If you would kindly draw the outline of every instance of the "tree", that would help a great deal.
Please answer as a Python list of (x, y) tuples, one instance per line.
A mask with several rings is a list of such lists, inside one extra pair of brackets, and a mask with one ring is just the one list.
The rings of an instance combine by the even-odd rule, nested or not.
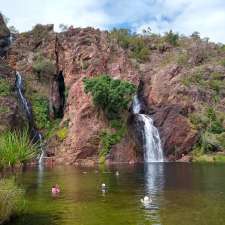
[(200, 39), (200, 33), (196, 31), (192, 33), (191, 36), (193, 39)]
[(122, 80), (116, 79), (112, 79), (110, 76), (106, 75), (101, 75), (93, 78), (84, 78), (83, 80), (86, 94), (87, 93), (91, 93), (93, 100), (94, 104), (102, 109), (109, 120), (116, 119), (120, 118), (121, 114), (123, 111), (128, 109), (128, 105), (132, 99), (132, 95), (136, 92), (136, 87), (132, 84), (128, 82)]
[(69, 27), (68, 25), (63, 24), (59, 24), (59, 30), (60, 28), (61, 32), (65, 32), (68, 31)]
[(165, 33), (165, 38), (167, 42), (174, 46), (177, 46), (178, 43), (177, 43), (179, 39), (179, 37), (178, 33), (173, 33), (173, 32), (171, 29), (170, 31)]
[(11, 25), (13, 26), (10, 26), (8, 27), (10, 31), (11, 34), (18, 34), (20, 32), (14, 27), (16, 26)]
[(147, 29), (143, 29), (142, 31), (143, 35), (149, 36), (152, 35), (152, 31), (150, 27), (147, 27)]

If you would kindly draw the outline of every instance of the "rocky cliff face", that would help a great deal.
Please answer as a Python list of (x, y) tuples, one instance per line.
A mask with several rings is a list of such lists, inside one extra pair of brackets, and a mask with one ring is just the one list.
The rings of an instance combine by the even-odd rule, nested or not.
[[(24, 75), (25, 79), (31, 78), (32, 66), (35, 57), (35, 53), (40, 53), (54, 62), (58, 71), (63, 71), (64, 79), (68, 95), (64, 112), (64, 117), (60, 125), (67, 124), (68, 133), (63, 143), (51, 143), (50, 146), (55, 146), (55, 151), (57, 162), (62, 162), (72, 164), (87, 162), (89, 157), (92, 161), (97, 161), (100, 144), (99, 136), (102, 129), (108, 127), (108, 123), (102, 114), (99, 113), (93, 105), (91, 97), (84, 93), (82, 78), (86, 77), (90, 77), (101, 74), (109, 74), (114, 77), (120, 79), (124, 79), (138, 85), (140, 77), (137, 70), (133, 68), (130, 61), (127, 57), (125, 51), (117, 45), (112, 45), (109, 40), (106, 32), (102, 32), (91, 28), (82, 29), (76, 28), (63, 33), (55, 34), (49, 29), (42, 39), (37, 42), (40, 44), (33, 42), (33, 33), (31, 32), (25, 35), (20, 35), (13, 44), (9, 52), (8, 61), (13, 68), (20, 71)], [(125, 143), (114, 147), (115, 154), (123, 148), (128, 150), (121, 154), (124, 156), (116, 159), (119, 161), (137, 161), (133, 155), (133, 149), (128, 147)], [(126, 158), (127, 152), (133, 156)]]
[(0, 12), (0, 57), (6, 56), (5, 55), (6, 53), (10, 44), (10, 32), (5, 23), (4, 20), (3, 16), (2, 16)]
[[(63, 118), (60, 124), (61, 128), (66, 128), (67, 132), (66, 137), (60, 141), (54, 138), (49, 139), (49, 148), (52, 154), (56, 154), (56, 161), (60, 163), (77, 164), (89, 164), (98, 161), (98, 152), (101, 147), (99, 138), (101, 131), (109, 126), (107, 121), (103, 114), (96, 109), (92, 102), (91, 96), (85, 94), (82, 79), (85, 77), (91, 77), (101, 74), (108, 74), (115, 78), (126, 80), (138, 86), (141, 80), (143, 84), (140, 91), (142, 99), (146, 106), (144, 110), (152, 115), (155, 121), (155, 124), (159, 129), (165, 155), (171, 160), (174, 160), (189, 152), (197, 141), (200, 133), (193, 126), (190, 122), (188, 115), (198, 109), (201, 101), (210, 101), (211, 94), (197, 88), (193, 85), (190, 89), (182, 82), (187, 78), (187, 73), (192, 71), (193, 69), (185, 67), (175, 60), (168, 62), (168, 56), (180, 54), (176, 49), (166, 45), (162, 48), (158, 49), (150, 43), (151, 53), (148, 60), (144, 63), (140, 63), (128, 57), (127, 51), (123, 49), (114, 41), (110, 39), (108, 33), (91, 28), (72, 28), (65, 32), (61, 33), (55, 33), (51, 25), (43, 26), (39, 25), (33, 31), (18, 35), (8, 54), (8, 62), (12, 68), (20, 71), (28, 82), (32, 89), (49, 97), (49, 86), (53, 77), (51, 75), (43, 78), (42, 82), (35, 77), (32, 67), (37, 54), (41, 54), (52, 61), (56, 68), (55, 74), (63, 70), (64, 79), (68, 95)], [(142, 152), (140, 148), (140, 143), (136, 140), (132, 131), (133, 128), (129, 126), (132, 120), (128, 120), (128, 132), (124, 139), (116, 145), (114, 145), (108, 158), (109, 161), (124, 162), (134, 162), (141, 161), (142, 157)], [(50, 91), (51, 98), (57, 97), (57, 93)], [(190, 58), (189, 64), (199, 63), (194, 59)], [(194, 49), (187, 49), (187, 54)], [(222, 73), (224, 73), (224, 68), (222, 68)], [(199, 56), (198, 51), (195, 55)]]
[(13, 70), (8, 66), (4, 60), (0, 59), (0, 134), (8, 129), (19, 129), (25, 125), (25, 122), (21, 113), (20, 114), (19, 104), (18, 104), (14, 90), (15, 74)]

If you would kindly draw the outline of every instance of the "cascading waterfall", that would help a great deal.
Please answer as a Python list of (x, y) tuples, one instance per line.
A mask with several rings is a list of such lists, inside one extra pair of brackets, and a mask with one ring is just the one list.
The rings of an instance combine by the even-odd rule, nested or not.
[(161, 146), (161, 142), (158, 130), (157, 129), (153, 124), (153, 122), (152, 118), (148, 115), (140, 113), (141, 111), (141, 104), (139, 100), (137, 95), (135, 96), (134, 97), (132, 107), (133, 113), (137, 115), (137, 119), (143, 123), (143, 128), (142, 132), (144, 141), (144, 161), (147, 162), (163, 162), (163, 151)]
[(15, 84), (18, 98), (21, 106), (25, 114), (28, 121), (30, 134), (33, 142), (35, 143), (39, 143), (40, 145), (41, 154), (40, 155), (38, 159), (39, 164), (42, 164), (43, 159), (44, 155), (43, 141), (42, 134), (35, 128), (35, 124), (33, 118), (32, 110), (31, 106), (27, 100), (24, 96), (24, 84), (21, 76), (19, 72), (16, 72), (16, 82)]

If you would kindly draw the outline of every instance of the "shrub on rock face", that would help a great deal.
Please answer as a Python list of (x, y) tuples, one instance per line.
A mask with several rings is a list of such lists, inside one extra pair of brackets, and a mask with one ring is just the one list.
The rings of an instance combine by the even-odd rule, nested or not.
[(56, 70), (55, 66), (52, 61), (48, 59), (41, 55), (37, 55), (35, 59), (32, 68), (33, 66), (33, 71), (37, 74), (39, 79), (42, 77), (40, 76), (46, 75), (50, 75), (54, 74)]
[(95, 105), (103, 110), (105, 114), (110, 121), (110, 128), (101, 132), (100, 138), (101, 146), (101, 150), (99, 154), (100, 156), (100, 162), (104, 162), (105, 156), (109, 153), (112, 146), (120, 142), (124, 136), (126, 132), (126, 125), (122, 118), (121, 120), (121, 115), (124, 111), (128, 110), (128, 107), (133, 95), (136, 91), (136, 87), (132, 84), (122, 80), (113, 80), (110, 76), (106, 75), (102, 75), (90, 79), (86, 78), (83, 80), (86, 93), (91, 93)]
[(224, 140), (225, 130), (224, 124), (225, 118), (223, 113), (223, 115), (219, 115), (213, 108), (209, 107), (205, 109), (200, 113), (193, 113), (190, 117), (192, 123), (195, 127), (201, 131), (201, 137), (199, 141), (199, 144), (198, 149), (199, 149), (204, 153), (206, 153), (212, 151), (224, 150), (225, 148), (225, 144)]
[(174, 46), (177, 46), (178, 45), (179, 35), (177, 33), (173, 33), (173, 31), (171, 30), (165, 34), (165, 40), (170, 44)]
[(0, 96), (6, 96), (10, 95), (11, 89), (11, 87), (9, 83), (6, 79), (2, 78), (0, 78)]
[(62, 127), (64, 128), (60, 128), (56, 133), (57, 138), (58, 137), (60, 141), (62, 141), (67, 137), (68, 133), (68, 128), (66, 127)]
[(133, 33), (128, 29), (116, 29), (114, 28), (110, 33), (110, 38), (116, 40), (119, 45), (123, 48), (125, 49), (129, 49), (131, 54), (129, 55), (132, 57), (142, 62), (147, 60), (150, 52), (149, 53), (149, 49), (146, 45), (145, 41), (145, 37), (142, 35), (138, 35), (134, 33)]
[(33, 36), (34, 41), (37, 43), (43, 39), (47, 37), (49, 32), (53, 31), (53, 25), (49, 24), (51, 25), (44, 25), (38, 24), (34, 26), (31, 32)]
[(87, 93), (91, 93), (95, 105), (103, 110), (108, 119), (116, 119), (120, 117), (120, 115), (123, 111), (128, 109), (128, 106), (136, 89), (134, 85), (125, 81), (116, 79), (116, 80), (112, 79), (110, 76), (106, 75), (103, 75), (92, 78), (84, 78), (83, 83), (84, 81), (85, 92)]
[(39, 129), (46, 129), (50, 127), (49, 110), (49, 103), (47, 98), (46, 97), (35, 94), (31, 96), (32, 109), (33, 111), (36, 124)]

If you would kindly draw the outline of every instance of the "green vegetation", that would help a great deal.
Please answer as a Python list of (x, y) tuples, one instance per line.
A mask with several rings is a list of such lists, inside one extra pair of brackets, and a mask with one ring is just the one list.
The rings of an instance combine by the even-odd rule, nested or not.
[(69, 30), (69, 26), (64, 24), (59, 24), (59, 28), (61, 32), (65, 32)]
[(11, 90), (11, 86), (8, 80), (4, 79), (5, 78), (0, 78), (0, 96), (6, 96), (10, 95)]
[(222, 59), (220, 62), (221, 65), (225, 67), (225, 59)]
[(0, 224), (1, 224), (6, 221), (12, 216), (14, 216), (18, 215), (24, 211), (25, 207), (25, 203), (26, 203), (24, 199), (24, 190), (20, 188), (15, 184), (15, 180), (13, 179), (1, 179), (0, 182)]
[(107, 130), (103, 131), (100, 137), (100, 141), (102, 146), (100, 153), (100, 162), (104, 162), (105, 157), (110, 151), (112, 146), (120, 142), (124, 136), (126, 132), (126, 126), (123, 120), (112, 120), (110, 123), (110, 127), (115, 131)]
[(0, 109), (0, 114), (9, 113), (10, 111), (9, 107), (7, 106), (1, 106)]
[(50, 127), (49, 110), (48, 101), (47, 97), (42, 96), (37, 94), (33, 94), (31, 97), (32, 108), (36, 124), (39, 129), (47, 129)]
[(48, 30), (43, 28), (43, 25), (39, 24), (38, 24), (34, 26), (31, 32), (33, 36), (33, 40), (38, 43), (40, 41), (44, 38), (47, 37), (48, 33)]
[(68, 132), (68, 128), (66, 127), (65, 127), (58, 129), (56, 132), (56, 136), (58, 137), (60, 141), (63, 141), (67, 136)]
[(193, 162), (202, 162), (200, 163), (207, 162), (212, 162), (225, 163), (225, 156), (224, 154), (212, 153), (208, 154), (210, 153), (205, 153), (200, 149), (194, 149), (196, 150), (192, 151)]
[(0, 135), (0, 151), (1, 167), (13, 166), (24, 163), (36, 157), (37, 151), (37, 146), (31, 142), (28, 131), (24, 130), (23, 132), (15, 132), (17, 131), (12, 132), (8, 131)]
[(111, 148), (114, 144), (119, 143), (124, 136), (126, 132), (126, 127), (125, 123), (122, 118), (121, 114), (126, 111), (134, 93), (135, 93), (136, 89), (134, 85), (122, 80), (113, 80), (110, 76), (106, 75), (102, 75), (90, 79), (86, 78), (83, 80), (86, 93), (90, 93), (92, 94), (94, 105), (103, 110), (106, 116), (110, 122), (110, 129), (103, 131), (100, 136), (102, 148), (100, 152), (100, 161), (103, 162), (105, 158), (105, 156), (109, 153)]
[(38, 76), (39, 80), (44, 76), (46, 76), (54, 74), (56, 70), (55, 66), (52, 61), (51, 61), (43, 56), (44, 55), (38, 54), (37, 54), (34, 60), (33, 66), (33, 70)]
[(11, 34), (18, 34), (19, 32), (16, 28), (16, 27), (12, 25), (13, 26), (10, 26), (8, 27), (10, 31)]
[(114, 28), (110, 33), (110, 38), (113, 40), (117, 40), (117, 43), (122, 47), (125, 49), (129, 49), (131, 53), (130, 56), (136, 59), (141, 62), (144, 61), (146, 61), (148, 58), (150, 53), (149, 49), (146, 44), (144, 36), (133, 33), (128, 29), (118, 29)]
[(200, 87), (205, 88), (209, 90), (213, 93), (213, 97), (215, 101), (219, 101), (217, 100), (221, 97), (219, 96), (224, 93), (225, 80), (223, 78), (223, 74), (215, 72), (209, 73), (211, 74), (207, 74), (202, 70), (198, 70), (193, 74), (187, 77), (182, 81), (185, 86), (189, 87), (192, 85), (196, 85)]
[(181, 66), (188, 66), (188, 63), (189, 57), (187, 52), (181, 52), (183, 53), (179, 53), (176, 58), (177, 64)]
[(225, 126), (224, 128), (225, 120), (225, 115), (215, 111), (214, 109), (210, 107), (206, 107), (206, 108), (201, 111), (203, 112), (198, 113), (194, 113), (190, 115), (190, 120), (195, 127), (196, 129), (200, 130), (201, 134), (198, 145), (196, 146), (197, 152), (202, 153), (208, 153), (221, 150), (221, 151), (225, 149)]
[(134, 85), (125, 81), (114, 79), (107, 75), (101, 75), (90, 79), (86, 78), (83, 79), (86, 94), (87, 93), (91, 93), (93, 98), (94, 105), (102, 109), (109, 120), (116, 119), (120, 118), (120, 114), (124, 111), (128, 109), (128, 106), (136, 89)]
[(173, 33), (173, 32), (171, 29), (169, 32), (165, 33), (165, 40), (170, 44), (174, 46), (177, 46), (178, 44), (179, 37), (178, 33)]
[(196, 39), (194, 40), (199, 40), (200, 38), (200, 33), (196, 31), (192, 33), (191, 38)]

